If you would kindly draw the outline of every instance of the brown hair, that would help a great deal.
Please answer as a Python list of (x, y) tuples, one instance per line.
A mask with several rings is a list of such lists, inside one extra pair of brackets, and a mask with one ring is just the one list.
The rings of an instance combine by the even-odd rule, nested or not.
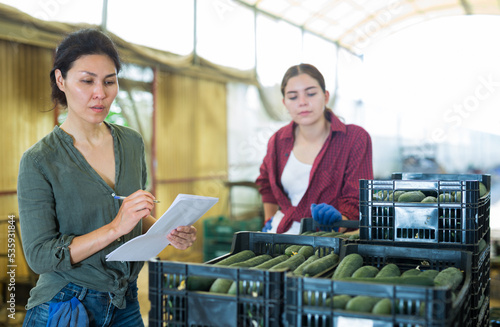
[[(310, 64), (303, 63), (298, 65), (292, 66), (287, 70), (283, 77), (281, 85), (281, 92), (284, 97), (285, 93), (285, 89), (289, 80), (292, 78), (297, 76), (301, 74), (306, 74), (315, 79), (318, 83), (324, 94), (326, 91), (325, 81), (323, 76), (319, 70), (314, 66)], [(325, 107), (325, 118), (330, 122), (330, 117), (329, 113), (333, 114), (333, 111), (329, 108)]]

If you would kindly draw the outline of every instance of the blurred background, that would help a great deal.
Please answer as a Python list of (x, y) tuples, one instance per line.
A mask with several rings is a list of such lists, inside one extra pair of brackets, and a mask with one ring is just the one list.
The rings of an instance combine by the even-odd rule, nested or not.
[[(218, 197), (219, 201), (196, 225), (200, 238), (191, 249), (183, 252), (168, 248), (159, 255), (163, 259), (199, 262), (227, 251), (233, 233), (239, 229), (260, 230), (263, 218), (260, 198), (254, 185), (269, 137), (290, 120), (282, 104), (279, 88), (283, 74), (289, 66), (304, 62), (317, 66), (324, 74), (331, 99), (329, 106), (347, 123), (360, 125), (371, 134), (373, 145), (373, 163), (375, 179), (390, 179), (392, 172), (456, 173), (491, 174), (491, 237), (493, 243), (500, 239), (499, 197), (498, 182), (500, 174), (500, 37), (500, 3), (493, 0), (384, 0), (380, 1), (358, 0), (163, 0), (96, 0), (78, 1), (56, 0), (0, 0), (0, 142), (2, 149), (0, 160), (0, 221), (0, 253), (6, 249), (8, 218), (18, 216), (16, 188), (19, 159), (24, 151), (65, 119), (64, 110), (51, 110), (49, 76), (54, 48), (66, 33), (84, 27), (99, 27), (108, 32), (117, 44), (125, 64), (120, 76), (120, 91), (108, 120), (134, 128), (142, 134), (146, 143), (150, 170), (148, 187), (162, 202), (156, 208), (157, 217), (165, 211), (178, 193), (184, 193)], [(34, 277), (23, 263), (22, 252), (18, 246), (18, 282), (25, 278), (28, 288)], [(0, 260), (0, 275), (5, 275), (6, 264)]]

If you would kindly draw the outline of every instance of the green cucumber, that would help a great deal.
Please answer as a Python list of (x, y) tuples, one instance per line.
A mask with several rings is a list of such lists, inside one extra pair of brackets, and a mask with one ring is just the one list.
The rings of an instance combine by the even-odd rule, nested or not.
[(425, 276), (421, 276), (421, 274), (414, 276), (412, 276), (400, 277), (400, 284), (403, 285), (424, 286), (434, 286), (435, 284), (432, 278)]
[(428, 196), (424, 198), (421, 202), (422, 203), (435, 203), (437, 202), (437, 198), (433, 196)]
[(284, 254), (291, 256), (297, 253), (298, 253), (299, 249), (304, 245), (297, 244), (293, 244), (295, 245), (291, 245), (285, 248)]
[(392, 193), (388, 196), (388, 201), (392, 201), (396, 202), (398, 201), (400, 196), (405, 193), (407, 192), (403, 191), (399, 190), (400, 191), (396, 191)]
[(388, 298), (384, 298), (380, 300), (373, 306), (372, 313), (377, 314), (381, 314), (390, 315), (392, 312), (392, 304), (390, 299)]
[(365, 265), (367, 266), (363, 266), (357, 269), (352, 275), (353, 278), (374, 277), (376, 276), (379, 271), (379, 269), (373, 266)]
[(453, 291), (457, 290), (463, 279), (463, 274), (458, 268), (454, 267), (449, 267), (436, 274), (438, 275), (434, 278), (434, 282), (436, 286), (445, 286), (450, 287), (452, 291)]
[(407, 285), (418, 286), (434, 286), (434, 283), (432, 279), (428, 277), (424, 277), (420, 276), (414, 276), (402, 277), (398, 276), (394, 277), (370, 278), (361, 278), (345, 277), (341, 279), (341, 281), (354, 282), (360, 282), (382, 284)]
[(352, 296), (346, 294), (342, 294), (340, 295), (336, 295), (332, 297), (327, 298), (325, 302), (325, 306), (327, 307), (331, 307), (334, 309), (339, 309), (344, 310), (348, 301), (352, 299)]
[(373, 200), (376, 201), (382, 201), (384, 200), (384, 196), (383, 191), (378, 191), (374, 190), (373, 193)]
[(259, 269), (266, 270), (290, 258), (289, 257), (289, 256), (283, 254), (273, 258), (258, 265), (251, 268), (252, 269)]
[(301, 264), (305, 261), (305, 257), (301, 254), (297, 253), (286, 260), (270, 268), (269, 271), (294, 270)]
[(360, 239), (360, 237), (359, 233), (357, 233), (349, 235), (348, 239), (351, 240), (355, 240)]
[(337, 280), (346, 277), (351, 277), (353, 273), (363, 265), (363, 259), (360, 255), (356, 253), (352, 253), (344, 257), (340, 262), (336, 269), (332, 277), (333, 280)]
[(438, 196), (438, 198), (439, 202), (444, 203), (456, 202), (453, 196), (449, 193), (443, 193)]
[(182, 281), (180, 275), (172, 274), (174, 275), (166, 274), (164, 278), (164, 284), (166, 288), (178, 288), (180, 285)]
[[(344, 310), (347, 304), (352, 298), (350, 295), (342, 294), (344, 295), (336, 295), (331, 298), (333, 309), (339, 309)], [(330, 299), (329, 298), (326, 302), (327, 305), (329, 306)]]
[(315, 255), (316, 255), (321, 258), (322, 257), (326, 256), (326, 255), (330, 254), (331, 250), (331, 248), (321, 247), (320, 247), (315, 251)]
[(398, 202), (421, 202), (426, 197), (424, 193), (420, 191), (409, 191), (402, 194), (400, 195), (398, 199)]
[(313, 247), (308, 245), (304, 245), (299, 249), (297, 253), (300, 254), (302, 254), (305, 258), (306, 259), (313, 255), (314, 255), (315, 251)]
[(392, 277), (397, 277), (401, 275), (401, 273), (397, 265), (390, 263), (392, 264), (386, 264), (379, 272), (375, 277), (375, 278)]
[[(247, 268), (256, 266), (262, 263), (271, 259), (272, 257), (267, 254), (263, 254), (247, 260), (242, 262), (238, 262), (230, 265), (230, 267)], [(233, 280), (229, 279), (221, 278), (217, 278), (210, 287), (209, 292), (220, 293), (227, 293), (229, 289), (233, 282)]]
[(412, 268), (414, 269), (410, 269), (406, 271), (401, 274), (401, 277), (412, 276), (420, 275), (422, 272), (418, 269)]
[[(216, 279), (216, 278), (201, 276), (189, 276), (186, 280), (186, 286), (187, 290), (194, 291), (209, 291), (212, 284)], [(255, 257), (255, 253), (250, 250), (243, 250), (243, 251), (233, 254), (226, 258), (214, 263), (214, 265), (221, 266), (228, 266), (235, 263), (244, 261), (249, 259)]]
[(360, 295), (358, 295), (353, 298), (347, 302), (346, 307), (345, 309), (349, 311), (360, 312), (367, 312), (367, 313), (371, 312), (373, 308), (378, 301), (380, 301), (380, 298), (368, 296)]
[(479, 182), (479, 192), (480, 198), (481, 198), (487, 194), (488, 192), (488, 191), (485, 185), (481, 182)]
[(303, 275), (307, 277), (315, 276), (324, 271), (328, 269), (332, 268), (337, 264), (339, 260), (339, 256), (333, 252), (323, 257), (306, 266), (303, 270)]
[(222, 278), (217, 278), (212, 284), (210, 287), (209, 292), (216, 293), (227, 293), (227, 292), (232, 284), (234, 280)]
[[(295, 254), (294, 256), (288, 257), (284, 255), (287, 259), (283, 261), (282, 260), (278, 263), (268, 269), (270, 271), (280, 271), (289, 270), (294, 271), (299, 265), (305, 261), (304, 255), (300, 254)], [(254, 285), (252, 290), (247, 289), (246, 291), (247, 295), (250, 292), (256, 292), (261, 295), (263, 288), (263, 283), (260, 283), (259, 289), (257, 290)], [(233, 283), (230, 287), (227, 293), (230, 294), (236, 294), (236, 283)], [(242, 293), (246, 290), (243, 289), (243, 282), (240, 282), (240, 293)], [(260, 266), (254, 267), (256, 268)]]
[(293, 275), (298, 276), (303, 276), (303, 271), (306, 266), (311, 263), (320, 258), (316, 255), (312, 255), (293, 271)]
[(235, 263), (230, 265), (232, 267), (248, 268), (257, 266), (272, 259), (271, 255), (266, 254), (262, 254), (249, 259), (242, 262)]
[[(290, 258), (290, 257), (284, 254), (283, 254), (268, 260), (256, 266), (249, 268), (251, 269), (266, 270), (280, 263), (285, 261)], [(227, 294), (234, 295), (236, 294), (237, 287), (237, 283), (233, 281), (227, 292)], [(243, 282), (240, 281), (240, 292), (243, 292)]]
[(228, 257), (217, 262), (213, 265), (217, 265), (228, 266), (234, 263), (241, 262), (249, 259), (255, 257), (255, 253), (253, 251), (249, 250), (243, 250), (243, 251), (233, 254)]
[(431, 278), (430, 279), (434, 280), (434, 279), (439, 273), (439, 271), (432, 269), (428, 270), (427, 270), (420, 272), (422, 273), (418, 275), (420, 276), (425, 277)]

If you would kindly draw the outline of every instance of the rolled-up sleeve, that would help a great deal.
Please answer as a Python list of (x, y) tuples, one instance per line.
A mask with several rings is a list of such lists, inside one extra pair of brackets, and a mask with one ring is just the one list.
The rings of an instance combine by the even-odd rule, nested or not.
[(273, 178), (272, 174), (273, 172), (270, 166), (274, 164), (273, 160), (276, 160), (275, 147), (274, 141), (276, 136), (274, 134), (268, 142), (267, 152), (260, 167), (260, 174), (256, 180), (256, 184), (257, 184), (259, 188), (259, 192), (263, 203), (278, 203), (273, 193), (271, 182), (276, 182), (271, 180)]
[(73, 235), (63, 235), (58, 232), (58, 227), (55, 209), (55, 202), (51, 185), (43, 171), (35, 159), (28, 152), (23, 155), (21, 160), (18, 178), (18, 200), (21, 225), (21, 235), (25, 257), (30, 267), (35, 273), (40, 274), (52, 271), (62, 271), (72, 269), (69, 251), (69, 246), (75, 236)]
[(274, 196), (270, 185), (269, 180), (268, 174), (265, 161), (264, 161), (261, 166), (260, 171), (260, 176), (257, 178), (256, 183), (259, 187), (259, 191), (261, 195), (262, 201), (262, 202), (267, 203), (276, 203), (276, 200)]
[(346, 169), (344, 173), (341, 196), (339, 200), (339, 210), (350, 220), (359, 220), (359, 179), (373, 179), (372, 156), (372, 145), (370, 135), (364, 130), (360, 128), (352, 128), (353, 134), (349, 137), (353, 141), (350, 149)]

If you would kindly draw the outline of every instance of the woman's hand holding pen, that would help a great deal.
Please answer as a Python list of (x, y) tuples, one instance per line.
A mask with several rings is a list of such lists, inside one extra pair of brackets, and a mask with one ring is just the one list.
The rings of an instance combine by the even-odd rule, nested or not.
[[(116, 199), (118, 197), (124, 200), (117, 215), (113, 222), (115, 225), (115, 229), (121, 235), (129, 233), (137, 224), (140, 220), (149, 217), (143, 221), (143, 233), (154, 223), (155, 219), (150, 216), (152, 210), (155, 202), (157, 202), (152, 194), (146, 191), (140, 190), (125, 198), (113, 195)], [(173, 230), (166, 236), (172, 246), (180, 250), (184, 250), (192, 246), (196, 239), (197, 231), (194, 226), (180, 226)]]
[(123, 200), (118, 213), (113, 222), (118, 233), (122, 235), (129, 233), (137, 224), (141, 219), (150, 215), (154, 205), (154, 196), (149, 192), (142, 190), (138, 190)]
[(72, 241), (69, 247), (71, 260), (72, 264), (78, 263), (101, 250), (122, 236), (129, 233), (137, 224), (141, 219), (150, 215), (154, 205), (154, 197), (151, 193), (141, 190), (139, 190), (124, 199), (116, 216), (112, 222), (89, 233), (75, 237)]
[(193, 245), (193, 244), (196, 239), (196, 235), (197, 231), (194, 226), (180, 226), (174, 229), (167, 235), (167, 239), (170, 241), (171, 245), (180, 250), (184, 250), (188, 248)]

